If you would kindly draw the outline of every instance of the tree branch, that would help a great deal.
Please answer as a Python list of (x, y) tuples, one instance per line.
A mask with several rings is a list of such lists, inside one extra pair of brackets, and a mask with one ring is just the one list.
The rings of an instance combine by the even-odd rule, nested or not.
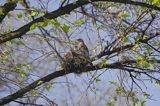
[[(65, 70), (58, 70), (60, 71), (56, 71), (36, 81), (21, 89), (16, 92), (1, 99), (0, 100), (0, 105), (3, 105), (8, 103), (21, 97), (28, 92), (41, 85), (52, 80), (53, 79), (57, 78), (61, 76), (63, 76), (68, 74), (73, 73), (73, 71), (71, 72), (67, 72), (67, 74)], [(83, 72), (87, 72), (91, 71), (108, 68), (113, 69), (122, 69), (124, 65), (125, 64), (129, 64), (131, 65), (136, 63), (136, 60), (124, 60), (126, 61), (121, 61), (110, 64), (105, 64), (107, 65), (100, 66), (100, 64), (98, 64), (94, 66), (87, 66), (85, 71)], [(160, 60), (157, 60), (157, 63), (160, 63)]]
[[(130, 49), (134, 47), (136, 42), (134, 43), (125, 45), (120, 47), (114, 48), (114, 49), (110, 51), (108, 49), (106, 52), (107, 47), (95, 57), (99, 58), (98, 59), (104, 56), (109, 55), (110, 55), (117, 52), (126, 50)], [(146, 43), (152, 39), (160, 35), (160, 33), (156, 32), (158, 33), (152, 34), (150, 35), (153, 35), (148, 38), (144, 39), (141, 39), (137, 42)], [(94, 61), (96, 59), (94, 58), (90, 61)]]
[(9, 12), (14, 10), (17, 5), (16, 2), (7, 2), (9, 3), (5, 3), (0, 9), (2, 9), (2, 14), (0, 14), (0, 24), (2, 22), (5, 17)]
[(158, 7), (154, 5), (146, 4), (148, 3), (134, 1), (128, 0), (79, 0), (77, 1), (72, 3), (58, 9), (52, 12), (48, 13), (47, 13), (43, 16), (36, 19), (32, 21), (18, 29), (9, 33), (5, 34), (1, 36), (0, 37), (0, 44), (4, 43), (5, 42), (13, 39), (18, 38), (22, 36), (29, 31), (31, 26), (35, 23), (39, 22), (43, 22), (45, 18), (46, 19), (54, 19), (65, 14), (68, 14), (73, 10), (77, 8), (90, 3), (91, 2), (96, 2), (100, 1), (113, 2), (117, 3), (128, 4), (133, 5), (140, 6), (148, 8), (155, 10), (160, 11), (160, 7)]
[(53, 79), (56, 78), (57, 78), (61, 76), (68, 74), (64, 72), (66, 71), (62, 70), (59, 70), (61, 71), (57, 71), (50, 74), (38, 80), (23, 88), (19, 90), (13, 94), (7, 96), (1, 99), (0, 100), (0, 106), (1, 106), (10, 102), (17, 99), (18, 98), (22, 97), (24, 94), (30, 91), (46, 82), (48, 82)]

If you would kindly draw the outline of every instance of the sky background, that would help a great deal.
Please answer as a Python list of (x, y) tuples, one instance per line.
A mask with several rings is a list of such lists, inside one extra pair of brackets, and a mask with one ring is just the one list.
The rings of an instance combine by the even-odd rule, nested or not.
[[(52, 100), (54, 100), (60, 106), (64, 106), (66, 100), (69, 102), (70, 106), (72, 106), (72, 101), (69, 101), (70, 97), (69, 93), (68, 92), (68, 87), (66, 86), (70, 86), (71, 93), (72, 95), (72, 99), (73, 99), (75, 103), (74, 104), (80, 102), (78, 101), (86, 102), (87, 98), (84, 94), (86, 91), (89, 79), (86, 73), (79, 75), (72, 74), (65, 76), (61, 77), (54, 80), (51, 82), (55, 83), (50, 91), (46, 91), (45, 94), (48, 97)], [(96, 93), (95, 93), (89, 89), (87, 92), (87, 96), (88, 94), (90, 98), (87, 99), (94, 100), (96, 100), (92, 102), (97, 102), (99, 101), (98, 95), (104, 97), (103, 102), (99, 102), (103, 104), (106, 99), (106, 102), (110, 95), (111, 95), (114, 93), (113, 88), (114, 90), (114, 86), (109, 83), (109, 81), (118, 81), (117, 77), (116, 77), (119, 73), (119, 71), (117, 70), (108, 70), (110, 71), (106, 71), (103, 75), (100, 76), (101, 81), (100, 82), (95, 84), (94, 86), (98, 89)], [(146, 103), (146, 106), (159, 106), (160, 102), (160, 87), (157, 85), (153, 84), (149, 82), (146, 82), (147, 89), (141, 84), (144, 91), (150, 94), (152, 98), (151, 99), (151, 100), (148, 99)], [(74, 39), (78, 38), (82, 38), (88, 46), (90, 50), (94, 47), (96, 43), (94, 42), (96, 41), (95, 36), (91, 36), (90, 37), (91, 41), (86, 37), (85, 32), (81, 32), (78, 37), (72, 38)], [(51, 2), (50, 3), (48, 8), (50, 12), (58, 8), (58, 5), (55, 5), (56, 3), (59, 4), (58, 0), (54, 0)], [(46, 74), (51, 73), (54, 67), (52, 66), (55, 65), (56, 67), (56, 63), (51, 63), (50, 66), (50, 68), (48, 69)], [(17, 28), (21, 26), (22, 23), (18, 22), (20, 21), (14, 21), (16, 22), (12, 22)], [(0, 97), (3, 97), (8, 95), (10, 93), (6, 92), (1, 92)], [(71, 21), (72, 20), (76, 19), (76, 16), (71, 14), (69, 17)], [(30, 5), (37, 5), (34, 0), (31, 0), (32, 4)], [(12, 102), (10, 105), (15, 106), (18, 104)], [(0, 87), (0, 91), (4, 91), (6, 89), (2, 87), (1, 89)], [(67, 80), (72, 84), (66, 84), (66, 80)], [(2, 4), (3, 2), (4, 4), (4, 0), (0, 0)], [(20, 8), (20, 6), (17, 6), (17, 8)], [(102, 71), (97, 72), (100, 73), (104, 71)], [(38, 78), (34, 77), (34, 80)], [(39, 101), (43, 102), (41, 99)], [(56, 82), (60, 82), (61, 83), (56, 83)], [(91, 32), (93, 34), (91, 35), (95, 34)], [(86, 83), (86, 84), (84, 83), (85, 81)], [(78, 93), (76, 92), (77, 90), (78, 92)], [(103, 36), (103, 31), (102, 34)], [(54, 7), (53, 5), (54, 3)]]

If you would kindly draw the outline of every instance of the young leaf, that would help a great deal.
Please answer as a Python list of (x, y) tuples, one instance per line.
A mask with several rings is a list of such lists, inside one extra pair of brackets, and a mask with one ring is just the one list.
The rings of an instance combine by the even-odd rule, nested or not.
[(39, 85), (43, 83), (43, 81), (40, 81), (36, 84)]
[(160, 0), (153, 0), (152, 3), (153, 5), (157, 5), (160, 4)]
[(80, 19), (81, 20), (78, 20), (74, 21), (74, 24), (80, 25), (84, 23), (84, 21)]
[(4, 14), (2, 9), (0, 9), (0, 15), (3, 15)]
[(25, 72), (26, 71), (21, 68), (19, 70), (19, 73), (22, 78), (23, 77), (28, 77), (28, 74)]
[(143, 92), (143, 96), (147, 98), (151, 95), (145, 92)]
[(155, 47), (156, 46), (160, 46), (160, 42), (156, 41), (158, 42), (154, 42)]
[(9, 55), (9, 52), (6, 50), (5, 50), (1, 52), (5, 55)]
[(156, 80), (156, 84), (159, 85), (160, 85), (160, 80)]
[(18, 13), (17, 16), (18, 18), (22, 18), (23, 14), (24, 13)]
[(95, 78), (96, 83), (100, 82), (101, 80), (99, 78)]
[(45, 87), (46, 90), (49, 91), (51, 89), (52, 85), (48, 83)]
[(30, 30), (36, 29), (35, 28), (39, 25), (36, 23), (30, 26)]
[(129, 13), (127, 11), (123, 11), (122, 16), (122, 17), (126, 17), (124, 18), (129, 17), (130, 17)]
[(39, 93), (38, 90), (32, 90), (31, 93), (32, 94), (35, 96), (38, 96)]
[(142, 61), (142, 64), (144, 68), (146, 68), (150, 67), (150, 65), (147, 61), (143, 60), (145, 61)]
[(62, 24), (61, 27), (65, 32), (69, 32), (70, 28), (70, 25), (68, 24)]
[(31, 71), (32, 69), (31, 65), (29, 64), (23, 64), (23, 66), (27, 68), (27, 69)]

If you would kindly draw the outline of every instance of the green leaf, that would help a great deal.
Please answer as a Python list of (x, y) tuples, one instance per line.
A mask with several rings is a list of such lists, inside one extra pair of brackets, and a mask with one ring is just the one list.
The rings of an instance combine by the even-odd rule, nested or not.
[(133, 97), (133, 106), (137, 106), (139, 99), (135, 97)]
[(134, 37), (135, 42), (136, 41), (140, 41), (138, 40), (142, 39), (142, 35), (138, 35)]
[(127, 11), (123, 11), (122, 16), (122, 17), (126, 17), (124, 18), (129, 17), (130, 17), (129, 13)]
[(22, 68), (22, 64), (16, 64), (17, 69), (18, 68)]
[(30, 15), (30, 16), (34, 16), (38, 15), (38, 12), (36, 11), (32, 11)]
[(100, 82), (101, 80), (99, 78), (95, 78), (96, 83)]
[(147, 61), (143, 60), (145, 61), (142, 61), (142, 64), (144, 68), (146, 68), (150, 67), (150, 65)]
[(156, 80), (156, 84), (159, 85), (160, 85), (160, 80)]
[(9, 18), (12, 16), (11, 13), (8, 13), (7, 16)]
[(30, 26), (30, 30), (32, 30), (36, 28), (37, 26), (41, 26), (46, 27), (48, 24), (48, 22), (44, 21), (45, 22), (41, 22), (35, 23)]
[(143, 61), (144, 59), (142, 56), (138, 55), (136, 55), (136, 59), (139, 63), (139, 61)]
[(105, 105), (107, 106), (113, 106), (115, 105), (111, 102), (110, 102)]
[(39, 85), (43, 83), (43, 81), (38, 81), (37, 85)]
[(32, 90), (31, 93), (32, 94), (35, 96), (38, 96), (39, 93), (38, 90)]
[(142, 46), (148, 51), (148, 53), (152, 50), (150, 46), (146, 45)]
[(154, 42), (155, 47), (156, 46), (160, 46), (160, 42)]
[(9, 62), (8, 58), (6, 57), (0, 57), (0, 62)]
[(32, 68), (30, 64), (24, 64), (22, 65), (28, 69), (28, 70), (32, 70)]
[(160, 0), (152, 0), (152, 4), (155, 5), (156, 5), (160, 4)]
[(84, 23), (85, 22), (81, 19), (79, 20), (74, 21), (74, 24), (80, 25)]
[(137, 41), (134, 45), (135, 47), (139, 47), (140, 45), (139, 41), (138, 43)]
[(150, 63), (148, 62), (147, 61), (143, 56), (137, 55), (136, 56), (136, 60), (138, 65), (143, 67), (146, 68), (150, 67)]
[(73, 45), (78, 43), (75, 41), (68, 40), (64, 40), (64, 43), (69, 44), (73, 44)]
[(48, 24), (48, 22), (45, 22), (41, 23), (41, 26), (46, 27)]
[(9, 55), (10, 54), (7, 50), (3, 50), (2, 53), (5, 55)]
[(24, 13), (18, 13), (17, 16), (18, 18), (22, 18), (23, 14)]
[(30, 26), (30, 30), (31, 30), (35, 29), (38, 25), (38, 23), (35, 23)]
[(109, 83), (115, 85), (115, 86), (119, 86), (118, 82), (113, 81), (109, 81)]
[(127, 43), (128, 41), (128, 37), (124, 37), (123, 40), (124, 43)]
[(120, 87), (117, 87), (115, 91), (116, 91), (117, 94), (121, 94), (124, 90), (124, 87), (122, 86), (118, 86)]
[(145, 102), (147, 102), (141, 99), (138, 101), (140, 102), (140, 106), (145, 106)]
[(0, 15), (3, 15), (4, 14), (2, 9), (0, 7)]
[(53, 19), (48, 22), (58, 27), (60, 27), (61, 23), (60, 25), (60, 21), (59, 23), (58, 20), (54, 19)]
[(143, 38), (144, 40), (150, 38), (146, 35), (144, 35)]
[(45, 87), (45, 88), (48, 92), (51, 88), (52, 86), (49, 82)]
[(70, 28), (70, 25), (68, 24), (62, 24), (61, 27), (65, 32), (69, 32)]
[(100, 69), (101, 68), (106, 65), (107, 61), (107, 59), (103, 59), (102, 61), (101, 59), (101, 63), (99, 65)]
[(39, 12), (41, 13), (40, 14), (44, 15), (45, 13), (46, 15), (47, 11), (43, 10)]
[(148, 97), (151, 95), (145, 92), (143, 92), (143, 96), (148, 98)]
[(22, 78), (23, 77), (28, 77), (29, 75), (25, 72), (26, 71), (21, 68), (19, 70), (19, 73)]
[(21, 45), (25, 44), (23, 42), (19, 40), (20, 41), (16, 40), (11, 40), (10, 43), (12, 44)]
[(155, 57), (151, 57), (151, 62), (153, 63), (157, 63), (157, 59)]

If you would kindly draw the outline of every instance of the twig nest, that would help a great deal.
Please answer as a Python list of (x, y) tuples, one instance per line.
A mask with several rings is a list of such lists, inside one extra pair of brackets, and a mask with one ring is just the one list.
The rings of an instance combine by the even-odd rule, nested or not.
[(63, 66), (61, 67), (65, 70), (67, 71), (65, 72), (73, 72), (79, 74), (83, 72), (84, 70), (85, 72), (85, 68), (88, 63), (88, 59), (83, 55), (75, 52), (76, 51), (72, 51), (67, 53), (64, 55), (64, 60), (61, 65)]

